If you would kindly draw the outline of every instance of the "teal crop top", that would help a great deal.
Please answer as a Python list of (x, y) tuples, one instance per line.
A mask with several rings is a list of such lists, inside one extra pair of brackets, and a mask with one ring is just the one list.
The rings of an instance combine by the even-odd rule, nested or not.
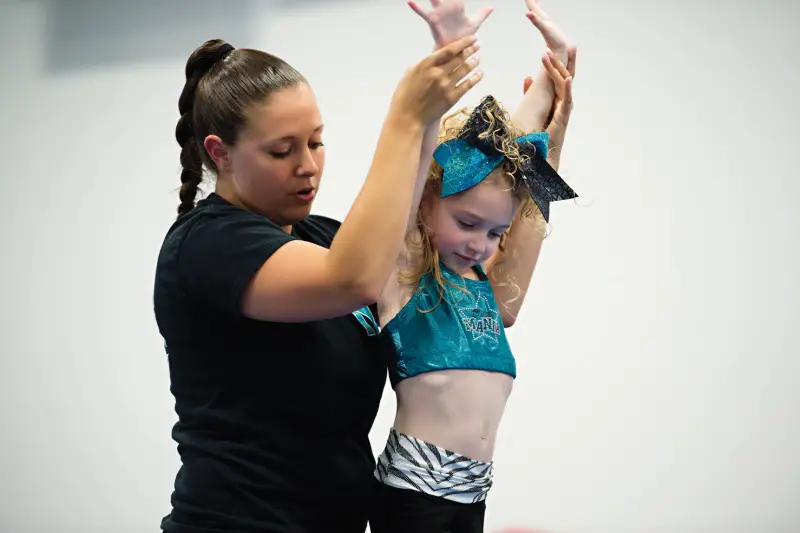
[(502, 321), (490, 282), (479, 265), (475, 267), (480, 280), (473, 280), (461, 277), (441, 263), (442, 276), (449, 282), (465, 288), (469, 293), (456, 287), (445, 285), (446, 296), (440, 300), (438, 285), (428, 273), (423, 277), (418, 289), (407, 304), (386, 325), (380, 332), (382, 351), (388, 358), (389, 376), (393, 388), (404, 379), (428, 372), (449, 369), (473, 369), (500, 372), (516, 378), (516, 364), (506, 337)]

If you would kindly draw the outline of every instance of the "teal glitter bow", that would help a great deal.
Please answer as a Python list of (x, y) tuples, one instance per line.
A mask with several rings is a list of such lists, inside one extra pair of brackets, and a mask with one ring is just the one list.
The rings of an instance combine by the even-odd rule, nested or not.
[[(487, 95), (472, 113), (457, 138), (439, 145), (433, 154), (434, 160), (444, 169), (441, 198), (464, 191), (478, 184), (504, 161), (505, 157), (497, 147), (503, 137), (508, 135), (501, 123), (495, 123), (493, 132), (489, 135), (480, 136), (490, 130), (492, 123), (487, 110), (496, 106), (495, 98)], [(531, 197), (539, 208), (545, 220), (549, 222), (549, 203), (555, 201), (576, 198), (576, 194), (549, 164), (546, 160), (548, 149), (549, 134), (545, 132), (537, 132), (516, 138), (520, 155), (525, 156), (517, 166), (514, 178), (523, 181)]]

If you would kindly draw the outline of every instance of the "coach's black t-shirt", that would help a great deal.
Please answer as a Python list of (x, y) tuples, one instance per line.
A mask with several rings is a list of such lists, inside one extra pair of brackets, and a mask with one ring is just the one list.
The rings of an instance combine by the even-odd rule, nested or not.
[(213, 193), (171, 227), (163, 244), (157, 264), (154, 295), (155, 316), (168, 354), (172, 391), (179, 420), (172, 431), (183, 464), (175, 480), (171, 513), (162, 520), (162, 529), (168, 533), (364, 531), (367, 519), (374, 461), (368, 437), (385, 384), (386, 368), (374, 344), (377, 338), (363, 315), (353, 314), (334, 319), (305, 323), (274, 323), (246, 319), (240, 312), (239, 301), (243, 290), (261, 265), (282, 245), (297, 238), (328, 248), (340, 223), (314, 214), (294, 226), (290, 235), (264, 217), (239, 209)]

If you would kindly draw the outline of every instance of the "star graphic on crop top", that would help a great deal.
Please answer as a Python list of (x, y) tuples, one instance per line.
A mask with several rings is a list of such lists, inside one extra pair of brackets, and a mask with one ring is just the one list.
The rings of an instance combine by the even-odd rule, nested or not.
[(500, 329), (499, 314), (490, 303), (487, 297), (483, 294), (479, 294), (475, 300), (474, 305), (469, 307), (462, 307), (458, 309), (464, 329), (472, 334), (473, 341), (486, 338), (497, 344), (500, 333)]

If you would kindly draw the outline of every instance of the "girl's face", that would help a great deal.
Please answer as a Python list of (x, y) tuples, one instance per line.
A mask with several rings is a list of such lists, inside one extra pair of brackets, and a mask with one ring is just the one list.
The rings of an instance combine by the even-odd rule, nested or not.
[(485, 180), (464, 192), (443, 198), (432, 198), (423, 208), (423, 218), (433, 245), (439, 253), (440, 259), (449, 268), (462, 275), (470, 271), (474, 265), (483, 263), (493, 255), (498, 248), (501, 236), (509, 227), (520, 202), (514, 197), (505, 179), (499, 176), (490, 176)]

